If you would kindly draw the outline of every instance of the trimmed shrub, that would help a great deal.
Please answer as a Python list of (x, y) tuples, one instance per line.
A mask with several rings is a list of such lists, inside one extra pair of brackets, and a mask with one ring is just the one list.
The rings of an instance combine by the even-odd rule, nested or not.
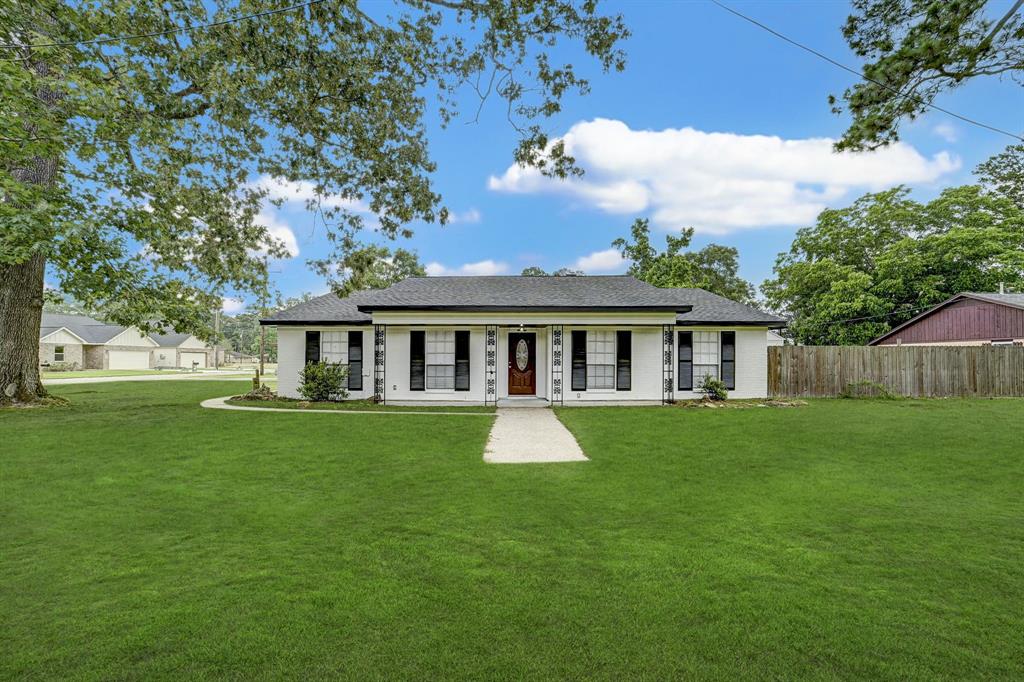
[(299, 373), (300, 382), (299, 393), (307, 400), (314, 402), (335, 402), (343, 400), (348, 397), (347, 386), (348, 366), (337, 363), (320, 362), (307, 364)]
[(706, 399), (714, 401), (723, 401), (727, 399), (728, 393), (725, 383), (718, 379), (707, 374), (700, 385), (699, 390), (704, 393)]

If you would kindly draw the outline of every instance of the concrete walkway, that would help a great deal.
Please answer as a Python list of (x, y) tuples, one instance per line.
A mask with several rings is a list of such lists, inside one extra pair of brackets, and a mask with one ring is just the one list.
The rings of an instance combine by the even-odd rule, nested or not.
[(241, 378), (252, 377), (252, 372), (221, 370), (211, 370), (198, 373), (149, 374), (143, 375), (110, 376), (44, 379), (43, 383), (47, 386), (100, 383), (124, 381), (152, 381), (185, 380), (220, 379), (236, 377)]
[(583, 461), (589, 461), (573, 436), (557, 418), (550, 408), (498, 408), (497, 417), (491, 431), (484, 454), (484, 461), (491, 463), (537, 463)]
[(352, 414), (396, 415), (457, 416), (477, 416), (494, 417), (493, 412), (446, 411), (387, 410), (379, 409), (369, 410), (361, 409), (313, 409), (261, 407), (228, 404), (225, 402), (233, 396), (206, 399), (199, 404), (202, 408), (241, 411), (288, 413)]

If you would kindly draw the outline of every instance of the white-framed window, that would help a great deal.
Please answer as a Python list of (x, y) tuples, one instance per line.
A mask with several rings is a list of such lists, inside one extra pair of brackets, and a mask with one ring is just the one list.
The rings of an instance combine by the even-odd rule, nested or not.
[(719, 333), (715, 331), (694, 331), (693, 336), (693, 386), (694, 390), (698, 389), (706, 376), (710, 376), (714, 378), (719, 378), (720, 354)]
[(425, 389), (437, 389), (454, 390), (455, 380), (455, 330), (427, 330), (425, 340), (425, 363), (426, 367), (425, 382)]
[(320, 333), (321, 348), (320, 361), (330, 363), (347, 363), (347, 331), (324, 331)]
[(587, 331), (587, 389), (615, 389), (615, 367), (616, 363), (615, 342), (615, 331), (598, 330), (600, 331)]
[(54, 362), (63, 362), (65, 358), (65, 347), (61, 345), (62, 346), (55, 346), (54, 351)]

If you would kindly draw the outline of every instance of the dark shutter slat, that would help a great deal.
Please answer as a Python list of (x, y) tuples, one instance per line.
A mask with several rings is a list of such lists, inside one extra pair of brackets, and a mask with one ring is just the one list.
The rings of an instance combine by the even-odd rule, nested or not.
[(736, 371), (735, 335), (735, 331), (724, 331), (720, 333), (721, 359), (721, 368), (722, 380), (725, 384), (727, 389), (731, 390), (735, 389), (735, 369)]
[(455, 391), (466, 391), (470, 390), (470, 361), (469, 357), (470, 335), (470, 331), (455, 331)]
[(627, 330), (617, 331), (616, 355), (616, 389), (620, 391), (626, 391), (631, 390), (631, 332)]
[(693, 389), (693, 365), (692, 361), (693, 355), (692, 341), (693, 333), (687, 332), (678, 332), (678, 348), (677, 352), (678, 356), (678, 389), (688, 391)]
[(425, 332), (421, 330), (410, 332), (410, 390), (417, 391), (425, 391)]
[(571, 334), (572, 354), (571, 390), (576, 391), (585, 391), (587, 387), (587, 382), (586, 361), (587, 357), (586, 352), (587, 334), (585, 330), (573, 330)]
[(363, 387), (362, 375), (363, 361), (363, 331), (349, 331), (348, 336), (348, 356), (349, 362), (348, 389), (352, 391), (361, 391)]
[(320, 359), (320, 331), (305, 331), (305, 364), (315, 363), (319, 363)]

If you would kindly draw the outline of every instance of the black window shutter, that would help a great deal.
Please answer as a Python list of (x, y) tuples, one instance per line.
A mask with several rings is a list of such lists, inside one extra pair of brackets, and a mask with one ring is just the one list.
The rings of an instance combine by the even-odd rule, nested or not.
[(363, 332), (361, 331), (349, 331), (348, 336), (348, 355), (349, 363), (348, 368), (349, 372), (348, 377), (348, 390), (361, 391), (363, 387), (362, 373), (363, 367)]
[(678, 332), (678, 384), (679, 390), (686, 390), (688, 391), (693, 389), (693, 363), (692, 332)]
[(587, 356), (587, 334), (585, 330), (573, 330), (571, 333), (571, 363), (571, 390), (576, 391), (585, 391), (587, 387), (587, 368), (586, 364)]
[(410, 390), (417, 391), (421, 391), (425, 390), (425, 332), (421, 330), (410, 332)]
[(455, 331), (455, 391), (466, 391), (470, 390), (470, 353), (469, 349), (470, 343), (470, 331)]
[(616, 350), (616, 389), (620, 391), (626, 391), (631, 390), (631, 331), (620, 330), (616, 332), (617, 337)]
[(735, 343), (735, 331), (723, 331), (720, 334), (721, 380), (725, 383), (727, 389), (731, 390), (735, 389), (735, 366), (736, 362)]
[(320, 331), (305, 331), (305, 364), (316, 363), (320, 361)]

